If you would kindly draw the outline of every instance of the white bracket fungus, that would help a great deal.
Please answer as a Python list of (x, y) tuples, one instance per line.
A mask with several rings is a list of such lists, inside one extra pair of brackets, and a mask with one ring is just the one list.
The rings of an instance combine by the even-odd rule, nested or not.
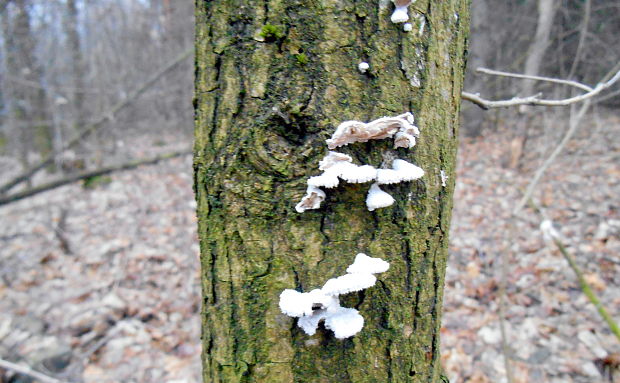
[(298, 213), (301, 213), (309, 209), (318, 209), (326, 196), (325, 192), (317, 187), (312, 186), (308, 186), (306, 194), (302, 199), (296, 206), (295, 208)]
[(369, 211), (373, 211), (378, 208), (381, 208), (391, 206), (395, 201), (393, 197), (389, 194), (380, 189), (378, 183), (374, 183), (369, 190), (366, 200), (366, 204)]
[[(317, 176), (310, 177), (307, 181), (308, 188), (305, 195), (295, 208), (297, 212), (302, 213), (307, 210), (319, 208), (326, 195), (322, 188), (333, 188), (338, 186), (341, 180), (351, 183), (357, 183), (376, 182), (371, 187), (367, 196), (366, 203), (370, 211), (394, 204), (394, 199), (389, 194), (380, 189), (379, 185), (401, 183), (415, 180), (424, 176), (424, 171), (419, 167), (401, 159), (393, 160), (391, 169), (377, 169), (369, 165), (354, 165), (352, 158), (346, 154), (330, 151), (319, 163), (319, 169), (324, 172)], [(330, 139), (326, 140), (330, 149), (358, 142), (366, 142), (372, 139), (382, 139), (394, 137), (394, 148), (412, 148), (416, 143), (416, 139), (420, 133), (418, 128), (414, 124), (414, 116), (408, 112), (395, 117), (383, 117), (368, 123), (357, 121), (346, 121), (340, 124)]]
[(367, 62), (362, 62), (358, 64), (358, 70), (362, 73), (366, 73), (370, 66)]
[[(412, 148), (415, 144), (415, 137), (419, 136), (419, 130), (414, 124), (414, 118), (410, 111), (401, 115), (394, 117), (383, 117), (367, 123), (356, 121), (346, 121), (340, 124), (330, 139), (326, 140), (329, 149), (334, 149), (351, 143), (390, 138), (396, 135), (395, 148), (402, 147)], [(402, 133), (399, 137), (398, 133)]]
[(360, 332), (364, 324), (364, 319), (356, 309), (341, 307), (339, 299), (340, 295), (363, 290), (374, 285), (377, 279), (374, 274), (385, 272), (389, 269), (389, 263), (378, 258), (370, 257), (360, 252), (356, 257), (354, 263), (348, 267), (345, 275), (328, 280), (321, 289), (317, 289), (304, 293), (289, 289), (284, 290), (280, 296), (279, 306), (282, 312), (289, 316), (298, 318), (298, 326), (308, 335), (314, 335), (320, 322), (323, 321), (326, 328), (334, 332), (335, 337), (339, 339), (348, 338)]
[(392, 196), (380, 189), (378, 185), (391, 184), (416, 180), (424, 176), (424, 171), (419, 167), (401, 159), (395, 159), (392, 163), (392, 169), (376, 169), (369, 165), (358, 166), (352, 163), (351, 157), (341, 153), (331, 151), (320, 163), (319, 169), (324, 171), (321, 175), (308, 178), (306, 194), (296, 206), (296, 211), (300, 213), (312, 209), (318, 209), (326, 196), (321, 187), (328, 188), (337, 187), (340, 178), (350, 183), (363, 183), (375, 181), (368, 192), (366, 203), (369, 211), (392, 205), (394, 201)]
[(395, 10), (391, 16), (392, 23), (406, 23), (409, 19), (408, 11), (408, 7), (413, 1), (411, 0), (393, 0), (395, 6)]
[(416, 180), (424, 176), (424, 171), (419, 167), (401, 159), (395, 159), (392, 164), (392, 169), (379, 169), (377, 172), (377, 184), (391, 184)]

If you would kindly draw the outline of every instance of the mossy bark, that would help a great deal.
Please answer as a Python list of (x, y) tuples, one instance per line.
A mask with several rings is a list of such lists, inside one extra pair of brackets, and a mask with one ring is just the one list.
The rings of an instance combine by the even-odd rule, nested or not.
[[(414, 30), (407, 33), (389, 20), (394, 5), (386, 0), (269, 0), (196, 0), (196, 110), (195, 181), (201, 250), (203, 293), (203, 354), (204, 382), (436, 382), (440, 376), (439, 334), (442, 298), (455, 167), (456, 141), (468, 22), (468, 0), (418, 1), (409, 8)], [(293, 208), (305, 193), (307, 177), (318, 174), (317, 162), (328, 152), (324, 141), (341, 121), (356, 119), (363, 121), (412, 111), (422, 132), (416, 148), (392, 150), (389, 140), (350, 145), (338, 151), (352, 155), (359, 164), (381, 165), (386, 152), (421, 166), (427, 173), (421, 180), (383, 187), (397, 199), (395, 205), (369, 213), (364, 203), (369, 184), (345, 184), (330, 190), (322, 208), (299, 214)], [(343, 296), (343, 306), (357, 308), (366, 320), (363, 331), (351, 339), (338, 340), (324, 328), (310, 338), (296, 326), (296, 320), (279, 313), (278, 294), (287, 287), (307, 291), (320, 287), (327, 279), (341, 275), (359, 251), (388, 261), (392, 265), (375, 286), (360, 293)], [(359, 62), (368, 61), (371, 69), (364, 75), (356, 69)], [(450, 178), (442, 187), (441, 170)]]

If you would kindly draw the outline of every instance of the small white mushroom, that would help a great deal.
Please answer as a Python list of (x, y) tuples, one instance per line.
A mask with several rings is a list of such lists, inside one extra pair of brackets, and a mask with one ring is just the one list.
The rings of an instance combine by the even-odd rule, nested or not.
[(346, 270), (346, 272), (351, 274), (362, 273), (369, 273), (373, 274), (382, 273), (389, 269), (389, 263), (379, 258), (370, 257), (363, 253), (358, 253), (355, 258), (354, 263), (349, 266)]
[(377, 172), (377, 183), (381, 185), (386, 184), (392, 184), (409, 181), (421, 178), (424, 174), (423, 170), (417, 166), (403, 160), (395, 159), (392, 164), (392, 169), (379, 169)]
[(357, 166), (351, 163), (351, 166), (346, 167), (339, 177), (348, 182), (353, 183), (363, 183), (372, 181), (376, 179), (377, 175), (377, 169), (369, 165)]
[(306, 294), (290, 289), (286, 289), (281, 293), (279, 306), (281, 311), (285, 314), (289, 316), (295, 317), (299, 317), (305, 315), (312, 315), (312, 307), (313, 303), (310, 298), (310, 294)]
[(376, 209), (391, 206), (395, 201), (393, 197), (389, 194), (380, 189), (378, 184), (374, 183), (371, 187), (368, 193), (366, 200), (366, 204), (369, 211), (373, 211)]
[(408, 6), (412, 3), (412, 0), (393, 0), (395, 6), (395, 10), (391, 16), (392, 23), (404, 23), (409, 20), (408, 10)]
[(339, 180), (336, 172), (332, 171), (330, 172), (328, 171), (318, 176), (314, 176), (309, 178), (307, 182), (308, 187), (318, 188), (322, 187), (329, 188), (333, 188), (338, 186)]
[(298, 213), (303, 213), (305, 210), (316, 209), (320, 208), (321, 203), (326, 197), (326, 193), (317, 187), (309, 185), (307, 189), (306, 194), (302, 199), (296, 206), (295, 208)]
[(366, 73), (370, 67), (370, 65), (366, 62), (362, 62), (358, 64), (358, 70), (362, 73)]
[(327, 316), (327, 310), (323, 309), (315, 310), (312, 315), (303, 316), (299, 317), (298, 321), (298, 325), (306, 334), (311, 336), (315, 334), (319, 324), (321, 320), (324, 320)]
[(412, 31), (413, 27), (411, 23), (405, 23), (403, 26), (403, 30), (404, 32), (408, 32)]
[(399, 159), (395, 159), (392, 164), (392, 168), (401, 174), (403, 177), (402, 181), (412, 181), (420, 178), (424, 176), (424, 170), (419, 167), (408, 162), (404, 160)]
[(360, 291), (372, 286), (376, 283), (376, 277), (369, 273), (358, 273), (354, 274), (346, 274), (342, 276), (328, 280), (322, 288), (323, 293), (332, 296), (346, 294), (352, 292)]
[(356, 309), (340, 307), (329, 314), (325, 318), (325, 327), (334, 332), (334, 336), (338, 339), (344, 339), (352, 336), (358, 333), (362, 330), (364, 323), (364, 319)]

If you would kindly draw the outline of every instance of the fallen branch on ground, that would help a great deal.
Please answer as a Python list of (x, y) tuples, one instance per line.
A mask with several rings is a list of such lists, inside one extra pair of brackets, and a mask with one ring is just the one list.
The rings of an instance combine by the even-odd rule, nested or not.
[(116, 104), (96, 120), (87, 126), (74, 138), (68, 142), (57, 152), (49, 155), (30, 168), (0, 187), (0, 194), (4, 194), (21, 183), (28, 180), (38, 171), (52, 164), (56, 155), (76, 145), (89, 135), (103, 126), (105, 122), (113, 120), (115, 115), (138, 99), (143, 93), (151, 87), (168, 72), (184, 61), (186, 59), (192, 55), (193, 48), (186, 51), (154, 74), (144, 83), (130, 93), (128, 97)]
[(34, 370), (29, 367), (20, 365), (7, 361), (3, 359), (0, 359), (0, 368), (1, 368), (15, 372), (19, 374), (28, 376), (42, 383), (64, 383), (61, 381)]
[(71, 176), (16, 193), (0, 199), (0, 206), (26, 198), (62, 186), (82, 180), (107, 174), (117, 171), (130, 169), (138, 167), (138, 166), (154, 164), (160, 161), (177, 157), (191, 154), (192, 150), (183, 150), (162, 155), (147, 159), (138, 159), (122, 164), (79, 173)]

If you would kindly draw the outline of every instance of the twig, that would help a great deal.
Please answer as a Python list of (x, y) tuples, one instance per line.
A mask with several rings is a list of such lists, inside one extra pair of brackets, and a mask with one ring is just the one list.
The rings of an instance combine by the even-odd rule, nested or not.
[(79, 356), (83, 362), (81, 363), (86, 363), (90, 357), (102, 347), (122, 330), (122, 329), (119, 325), (120, 322), (117, 322), (116, 325), (105, 334), (89, 348)]
[(575, 117), (573, 117), (572, 109), (568, 130), (558, 145), (551, 154), (538, 169), (527, 187), (523, 197), (515, 207), (513, 211), (513, 215), (516, 215), (523, 207), (531, 197), (538, 183), (546, 171), (568, 143), (579, 126), (581, 120), (590, 106), (591, 100), (587, 100), (581, 107)]
[[(536, 172), (532, 180), (527, 187), (523, 197), (515, 207), (512, 213), (515, 217), (531, 197), (538, 183), (547, 169), (568, 143), (577, 129), (581, 120), (589, 108), (592, 101), (593, 100), (589, 99), (581, 106), (576, 116), (573, 116), (573, 110), (571, 107), (571, 117), (569, 123), (569, 128), (562, 140), (543, 164)], [(607, 84), (617, 81), (620, 77), (620, 62), (613, 69), (604, 76), (603, 80)], [(611, 79), (607, 80), (614, 71), (615, 73)]]
[[(620, 328), (618, 325), (607, 311), (589, 284), (585, 279), (582, 272), (575, 259), (567, 250), (564, 244), (561, 240), (558, 235), (553, 235), (551, 232), (550, 235), (554, 243), (560, 252), (564, 257), (575, 274), (578, 280), (581, 290), (596, 308), (601, 318), (605, 321), (616, 338), (620, 341)], [(541, 216), (545, 219), (545, 216), (541, 208), (534, 202), (532, 198), (528, 198), (528, 205)]]
[(20, 374), (28, 376), (37, 380), (43, 383), (63, 383), (63, 381), (54, 378), (41, 373), (34, 370), (29, 367), (20, 365), (7, 361), (3, 359), (0, 359), (0, 368), (10, 370)]
[[(186, 59), (192, 55), (193, 48), (186, 51), (164, 67), (151, 76), (147, 81), (131, 92), (129, 96), (115, 105), (83, 130), (74, 138), (66, 143), (59, 152), (66, 150), (76, 145), (89, 135), (100, 128), (106, 122), (113, 119), (116, 114), (132, 103), (167, 73)], [(17, 185), (31, 178), (38, 171), (53, 163), (55, 156), (59, 153), (52, 153), (41, 161), (10, 181), (0, 187), (0, 194), (4, 194)]]
[(499, 287), (499, 308), (498, 312), (500, 328), (502, 348), (502, 352), (504, 361), (504, 366), (506, 371), (506, 375), (508, 383), (514, 383), (514, 376), (513, 374), (510, 354), (511, 354), (508, 344), (508, 338), (506, 328), (506, 317), (505, 313), (506, 299), (506, 290), (508, 266), (505, 252), (501, 252), (501, 275)]
[[(494, 101), (485, 99), (476, 94), (466, 92), (462, 92), (461, 96), (463, 99), (471, 102), (486, 110), (494, 108), (508, 107), (520, 105), (547, 106), (566, 106), (587, 100), (599, 94), (604, 90), (610, 87), (620, 79), (620, 63), (614, 68), (615, 74), (608, 80), (600, 83), (586, 93), (576, 96), (564, 99), (543, 99), (541, 94), (527, 97), (515, 97), (511, 99)], [(564, 83), (571, 82), (567, 80), (552, 79), (558, 81), (551, 81)], [(530, 78), (523, 75), (515, 75), (512, 77), (520, 76), (523, 78)], [(588, 85), (581, 84), (583, 89)], [(549, 78), (544, 81), (549, 81)]]
[(65, 254), (69, 255), (73, 254), (71, 247), (70, 242), (66, 235), (67, 218), (68, 216), (69, 210), (65, 208), (61, 208), (57, 223), (53, 228), (55, 235), (59, 242), (60, 247), (64, 252)]
[(590, 86), (580, 83), (576, 81), (561, 79), (540, 76), (520, 74), (501, 71), (499, 71), (481, 67), (480, 67), (475, 70), (479, 73), (482, 73), (492, 75), (515, 78), (525, 79), (555, 83), (572, 86), (589, 92), (593, 90)]
[(555, 244), (564, 257), (567, 261), (577, 277), (582, 291), (596, 308), (600, 316), (607, 324), (609, 328), (620, 342), (620, 329), (613, 319), (609, 314), (592, 289), (585, 279), (581, 270), (577, 264), (574, 258), (566, 249), (563, 243), (557, 238), (553, 238)]
[(154, 164), (160, 161), (173, 158), (184, 155), (191, 154), (192, 152), (188, 150), (183, 150), (170, 153), (147, 159), (138, 159), (119, 165), (112, 166), (91, 171), (82, 172), (77, 174), (17, 193), (0, 199), (0, 206), (13, 202), (62, 186), (81, 180), (111, 173), (117, 171), (131, 169), (143, 165), (147, 165)]

